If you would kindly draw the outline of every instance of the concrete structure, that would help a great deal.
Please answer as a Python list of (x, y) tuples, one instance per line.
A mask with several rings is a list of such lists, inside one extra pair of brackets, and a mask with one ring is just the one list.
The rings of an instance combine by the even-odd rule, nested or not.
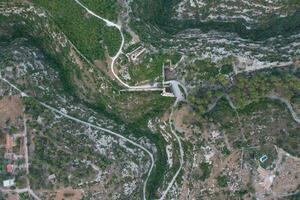
[(172, 91), (171, 88), (172, 87), (164, 87), (162, 92), (161, 95), (167, 97), (175, 97), (175, 96)]
[[(187, 91), (184, 85), (179, 82), (180, 81), (172, 80), (167, 80), (166, 82), (165, 66), (163, 63), (162, 70), (162, 75), (163, 79), (162, 83), (163, 91), (161, 95), (163, 96), (172, 97), (176, 97), (176, 102), (185, 101), (185, 100), (187, 96)], [(181, 87), (182, 89), (179, 88)]]
[(14, 153), (5, 153), (4, 156), (5, 159), (10, 160), (15, 160), (22, 159), (25, 157), (22, 155), (17, 155)]
[(6, 136), (6, 150), (10, 150), (11, 149), (15, 146), (14, 139), (13, 137), (8, 134)]
[(268, 159), (267, 155), (263, 155), (263, 156), (259, 158), (261, 159), (259, 159), (261, 163), (263, 163)]
[(146, 50), (143, 46), (139, 46), (139, 47), (135, 49), (131, 52), (126, 54), (126, 55), (130, 61), (135, 62), (139, 56), (143, 54)]
[(7, 179), (9, 180), (4, 180), (3, 182), (3, 186), (6, 187), (10, 187), (15, 185), (14, 179)]

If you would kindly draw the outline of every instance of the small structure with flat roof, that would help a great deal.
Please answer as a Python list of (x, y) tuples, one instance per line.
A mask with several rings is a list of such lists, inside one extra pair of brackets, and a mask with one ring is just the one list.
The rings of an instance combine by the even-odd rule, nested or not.
[(127, 58), (131, 59), (130, 60), (130, 61), (135, 62), (138, 58), (139, 56), (143, 54), (146, 50), (146, 47), (145, 49), (142, 45), (140, 46), (132, 51), (132, 52), (126, 54)]
[(6, 187), (11, 187), (15, 185), (15, 183), (14, 179), (7, 179), (9, 180), (4, 180), (3, 182), (3, 186)]
[(266, 155), (262, 155), (264, 156), (260, 157), (260, 159), (259, 159), (261, 163), (264, 163), (268, 158), (268, 156)]
[(14, 167), (14, 165), (12, 164), (7, 164), (6, 167), (6, 171), (9, 173), (13, 173)]

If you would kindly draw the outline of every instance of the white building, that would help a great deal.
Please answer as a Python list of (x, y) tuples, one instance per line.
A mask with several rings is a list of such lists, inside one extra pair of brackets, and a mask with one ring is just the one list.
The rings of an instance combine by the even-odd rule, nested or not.
[(10, 187), (15, 185), (14, 179), (7, 179), (9, 180), (4, 180), (3, 182), (3, 186), (6, 187)]

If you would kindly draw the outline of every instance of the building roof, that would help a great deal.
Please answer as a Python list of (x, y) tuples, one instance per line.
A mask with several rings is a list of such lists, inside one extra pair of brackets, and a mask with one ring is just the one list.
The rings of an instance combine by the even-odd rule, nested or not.
[(14, 168), (15, 167), (11, 164), (7, 164), (6, 166), (6, 170), (8, 173), (12, 173)]
[(259, 161), (260, 159), (260, 162), (264, 163), (262, 162), (265, 162), (268, 158), (268, 156), (266, 155), (262, 155), (264, 156), (260, 157)]
[(8, 133), (6, 136), (6, 149), (11, 149), (12, 148), (14, 144), (14, 140), (13, 137), (11, 137)]
[(6, 187), (10, 187), (14, 185), (15, 185), (14, 179), (7, 179), (9, 180), (4, 180), (3, 182), (3, 186)]

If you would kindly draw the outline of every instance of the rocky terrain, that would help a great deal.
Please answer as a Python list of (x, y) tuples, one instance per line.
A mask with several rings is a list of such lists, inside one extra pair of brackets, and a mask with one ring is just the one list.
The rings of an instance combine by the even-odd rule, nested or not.
[(300, 5), (298, 1), (268, 0), (239, 1), (235, 0), (137, 0), (133, 1), (55, 0), (16, 0), (10, 1), (0, 0), (0, 199), (161, 199), (298, 199), (300, 187), (299, 157), (300, 153), (299, 136), (300, 124)]

